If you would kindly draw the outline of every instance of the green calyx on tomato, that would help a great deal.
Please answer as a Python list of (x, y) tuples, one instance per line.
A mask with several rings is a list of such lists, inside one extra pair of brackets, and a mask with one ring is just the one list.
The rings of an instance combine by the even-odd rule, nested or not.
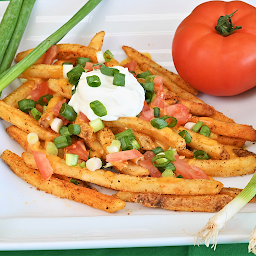
[(236, 11), (230, 14), (231, 15), (220, 16), (220, 19), (219, 17), (216, 27), (215, 25), (215, 29), (220, 35), (224, 36), (228, 36), (232, 34), (237, 30), (242, 28), (242, 26), (236, 26), (234, 29), (233, 23), (231, 19), (231, 18), (237, 10)]

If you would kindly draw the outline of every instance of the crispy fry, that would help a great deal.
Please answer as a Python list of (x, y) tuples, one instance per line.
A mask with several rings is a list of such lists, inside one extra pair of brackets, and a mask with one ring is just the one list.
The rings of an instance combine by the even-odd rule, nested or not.
[(91, 40), (88, 46), (88, 47), (93, 48), (98, 51), (101, 51), (101, 47), (102, 48), (105, 35), (105, 31), (101, 31), (97, 33), (96, 34)]
[(149, 135), (146, 135), (142, 133), (135, 132), (134, 135), (141, 148), (141, 149), (146, 150), (151, 150), (155, 148), (156, 146), (154, 142)]
[[(231, 196), (233, 198), (235, 198), (238, 194), (242, 192), (243, 189), (233, 188), (226, 188), (224, 186), (220, 192), (220, 194), (223, 194)], [(256, 196), (255, 196), (248, 202), (251, 203), (255, 203), (256, 201)]]
[(223, 177), (240, 176), (242, 175), (254, 173), (254, 172), (256, 168), (256, 160), (255, 156), (249, 156), (245, 157), (239, 157), (226, 160), (207, 160), (191, 159), (187, 160), (187, 163), (201, 168), (207, 175), (217, 177)]
[(139, 64), (145, 63), (150, 66), (151, 66), (155, 69), (160, 73), (161, 73), (161, 76), (165, 76), (169, 79), (174, 83), (181, 87), (183, 89), (191, 93), (196, 95), (198, 91), (187, 83), (178, 75), (163, 68), (163, 67), (156, 63), (145, 55), (139, 52), (132, 48), (127, 46), (123, 46), (122, 48), (126, 53), (129, 58), (133, 59)]
[[(24, 51), (17, 54), (16, 57), (16, 62), (19, 62), (29, 54), (33, 49), (29, 49), (29, 50)], [(44, 54), (33, 64), (41, 64), (43, 61), (45, 54)]]
[(195, 122), (201, 121), (211, 129), (211, 131), (217, 134), (226, 136), (231, 137), (244, 139), (250, 141), (256, 141), (256, 133), (255, 128), (254, 130), (252, 126), (247, 125), (228, 122), (224, 122), (220, 121), (207, 117), (197, 117), (193, 116), (190, 120), (191, 121), (197, 123)]
[(89, 189), (85, 187), (77, 186), (70, 182), (56, 178), (53, 175), (49, 180), (45, 181), (42, 177), (41, 173), (34, 169), (27, 167), (22, 158), (8, 150), (6, 150), (2, 153), (1, 157), (10, 167), (13, 172), (28, 183), (38, 188), (38, 189), (62, 198), (65, 198), (76, 201), (101, 210), (111, 213), (115, 212), (124, 208), (126, 204), (122, 201), (111, 196), (102, 194), (94, 190)]
[(78, 59), (74, 58), (73, 59), (69, 58), (71, 59), (65, 60), (66, 59), (57, 60), (52, 64), (55, 65), (64, 65), (62, 64), (68, 62), (74, 65), (73, 66), (77, 65), (76, 64), (76, 60)]
[(246, 141), (244, 139), (228, 137), (226, 136), (216, 134), (212, 132), (211, 131), (210, 137), (211, 139), (215, 139), (216, 140), (220, 143), (226, 145), (234, 146), (239, 148), (243, 147)]
[(128, 165), (124, 168), (121, 170), (121, 173), (134, 176), (149, 176), (149, 172), (148, 169), (145, 168), (133, 162), (128, 160)]
[(72, 89), (73, 85), (70, 84), (67, 79), (49, 79), (48, 82), (48, 87), (58, 95), (66, 98), (69, 99), (72, 97)]
[(51, 130), (47, 130), (40, 127), (38, 123), (35, 119), (21, 111), (13, 107), (8, 105), (2, 101), (0, 101), (0, 117), (6, 121), (13, 124), (25, 132), (29, 133), (32, 132), (37, 133), (40, 139), (45, 140), (52, 140), (56, 137), (59, 135)]
[(176, 148), (178, 152), (183, 151), (186, 147), (186, 145), (184, 139), (180, 136), (175, 133), (172, 129), (168, 128), (164, 128), (160, 130), (155, 128), (148, 122), (144, 120), (134, 117), (132, 118), (120, 118), (116, 121), (106, 121), (104, 122), (105, 126), (110, 127), (112, 127), (124, 129), (127, 127), (131, 128), (135, 132), (139, 132), (151, 136), (156, 139), (160, 141), (165, 145), (165, 149), (168, 149), (169, 147)]
[(24, 131), (13, 125), (12, 125), (10, 126), (6, 129), (6, 130), (8, 134), (9, 134), (11, 138), (17, 141), (23, 148), (23, 149), (27, 151), (28, 150), (28, 146), (27, 137), (28, 133), (24, 132)]

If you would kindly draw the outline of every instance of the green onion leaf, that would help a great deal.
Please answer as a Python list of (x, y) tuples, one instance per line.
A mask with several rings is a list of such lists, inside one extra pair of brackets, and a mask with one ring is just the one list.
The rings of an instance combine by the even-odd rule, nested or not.
[(65, 135), (67, 136), (61, 136), (57, 137), (54, 139), (54, 143), (58, 149), (67, 147), (72, 145), (72, 141), (70, 137), (71, 136)]
[(66, 164), (69, 166), (76, 166), (78, 164), (78, 160), (79, 156), (75, 154), (66, 153), (68, 154), (64, 155), (66, 156)]
[(133, 149), (133, 146), (130, 140), (129, 136), (125, 136), (120, 139), (121, 145), (121, 149), (122, 151), (129, 150)]
[(41, 96), (38, 100), (38, 104), (42, 105), (40, 106), (44, 106), (48, 105), (49, 102), (52, 97), (53, 99), (53, 96), (49, 94), (48, 94)]
[(150, 71), (146, 71), (137, 75), (137, 78), (141, 78), (145, 79), (149, 76), (151, 76), (151, 75)]
[(76, 124), (70, 124), (68, 127), (68, 129), (69, 133), (75, 135), (79, 135), (81, 131), (81, 129), (80, 125)]
[(165, 157), (172, 162), (172, 161), (176, 161), (175, 157), (173, 156), (176, 154), (176, 150), (168, 149), (170, 150), (167, 150), (163, 153), (165, 153)]
[(73, 107), (67, 104), (68, 103), (63, 103), (61, 108), (60, 109), (59, 114), (63, 117), (70, 121), (74, 121), (76, 119), (77, 115), (77, 114), (73, 108)]
[(155, 107), (153, 108), (154, 112), (154, 117), (160, 117), (160, 108), (159, 107)]
[(154, 95), (154, 92), (148, 91), (146, 91), (145, 95), (145, 99), (148, 105), (152, 100)]
[(203, 124), (203, 122), (202, 121), (198, 121), (192, 129), (192, 131), (197, 132), (199, 131)]
[(151, 150), (155, 155), (156, 155), (165, 151), (160, 147), (157, 147)]
[(205, 151), (201, 150), (198, 150), (194, 152), (193, 157), (197, 159), (201, 159), (208, 160), (210, 157), (209, 156)]
[(81, 76), (83, 72), (85, 72), (84, 68), (79, 64), (77, 65), (71, 70), (67, 73), (67, 78), (68, 76), (69, 83), (75, 86), (77, 86), (78, 83)]
[(115, 73), (119, 73), (119, 70), (115, 68), (106, 67), (105, 65), (102, 65), (100, 69), (101, 73), (108, 76), (114, 76)]
[(155, 75), (149, 75), (151, 76), (147, 76), (145, 79), (145, 82), (153, 82), (155, 77), (157, 76)]
[(113, 55), (110, 50), (106, 50), (103, 54), (103, 56), (106, 62), (108, 62), (112, 60), (113, 59)]
[(176, 126), (177, 124), (177, 119), (175, 117), (171, 117), (172, 120), (171, 121), (168, 125), (168, 127), (171, 127), (172, 128)]
[(154, 118), (156, 119), (152, 119), (150, 122), (153, 127), (158, 129), (162, 129), (168, 126), (166, 121), (161, 118)]
[(20, 110), (26, 113), (30, 111), (31, 109), (35, 108), (37, 103), (35, 103), (37, 102), (31, 99), (23, 99), (19, 101), (18, 100), (18, 105)]
[(131, 143), (134, 149), (135, 147), (136, 150), (140, 149), (140, 145), (137, 141), (136, 139), (132, 139), (132, 141), (130, 138), (131, 142)]
[(93, 111), (95, 114), (96, 115), (100, 117), (107, 115), (107, 111), (105, 107), (100, 101), (96, 100), (90, 103), (90, 107)]
[(210, 128), (206, 125), (203, 125), (200, 130), (199, 133), (200, 134), (205, 136), (208, 137), (210, 136), (211, 132)]
[(32, 108), (34, 109), (31, 109), (31, 113), (35, 120), (37, 120), (37, 121), (41, 118), (42, 114), (43, 113), (39, 112), (36, 108)]
[(191, 141), (191, 135), (185, 130), (182, 131), (178, 133), (181, 137), (183, 137), (186, 143), (189, 144)]
[(91, 62), (91, 59), (90, 58), (82, 57), (78, 57), (76, 61), (76, 65), (81, 65), (82, 67), (86, 67), (85, 66), (87, 62)]
[(104, 128), (104, 124), (100, 118), (98, 118), (94, 120), (89, 122), (89, 125), (93, 128), (94, 132), (95, 133), (103, 128)]
[(71, 133), (69, 131), (68, 127), (63, 125), (60, 129), (59, 132), (59, 134), (64, 135), (71, 135)]
[(117, 73), (115, 72), (114, 74), (113, 85), (120, 86), (125, 86), (125, 75), (121, 73)]
[(130, 128), (126, 130), (117, 134), (115, 134), (115, 138), (116, 140), (120, 140), (122, 137), (126, 136), (130, 137), (134, 137), (134, 133), (132, 129)]
[(101, 81), (99, 77), (97, 75), (94, 75), (86, 77), (88, 85), (91, 87), (99, 87), (101, 85)]
[(154, 83), (152, 82), (145, 82), (143, 85), (144, 90), (148, 91), (153, 92), (154, 87)]

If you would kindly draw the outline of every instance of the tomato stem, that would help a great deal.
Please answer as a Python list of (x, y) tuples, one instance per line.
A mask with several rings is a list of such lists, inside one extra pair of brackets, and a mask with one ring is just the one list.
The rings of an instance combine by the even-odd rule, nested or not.
[(216, 27), (215, 25), (215, 30), (221, 35), (225, 37), (230, 35), (234, 33), (237, 30), (242, 28), (242, 26), (235, 26), (234, 28), (231, 18), (234, 14), (234, 13), (238, 11), (237, 9), (236, 11), (229, 15), (221, 16), (220, 17), (218, 20)]

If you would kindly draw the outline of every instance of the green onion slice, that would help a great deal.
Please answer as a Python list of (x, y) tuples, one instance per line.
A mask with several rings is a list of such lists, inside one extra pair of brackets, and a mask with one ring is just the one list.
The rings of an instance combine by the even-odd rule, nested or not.
[(107, 115), (107, 111), (105, 107), (100, 101), (96, 100), (90, 103), (90, 107), (97, 116), (101, 117)]
[(210, 136), (211, 132), (210, 128), (206, 125), (203, 125), (200, 130), (199, 133), (200, 134), (205, 136), (208, 137)]
[(156, 155), (165, 151), (163, 149), (162, 147), (157, 147), (151, 150), (155, 155)]
[(44, 106), (48, 105), (49, 102), (52, 97), (53, 99), (53, 96), (49, 94), (48, 94), (41, 96), (38, 100), (38, 104), (42, 105), (40, 106)]
[(172, 128), (176, 126), (177, 124), (177, 119), (175, 117), (171, 117), (171, 121), (168, 125), (168, 127), (171, 127)]
[(90, 58), (82, 57), (78, 57), (76, 61), (76, 65), (81, 65), (82, 67), (86, 67), (85, 66), (87, 62), (91, 62), (91, 59)]
[(154, 92), (148, 91), (146, 91), (145, 96), (146, 101), (148, 105), (152, 100), (154, 95)]
[(132, 139), (131, 142), (131, 143), (134, 149), (135, 148), (136, 150), (140, 149), (140, 145), (137, 141), (136, 139)]
[(168, 126), (167, 122), (163, 119), (161, 118), (155, 118), (154, 120), (153, 118), (150, 122), (153, 127), (158, 129), (162, 129)]
[(191, 135), (185, 130), (182, 131), (178, 133), (181, 137), (183, 137), (186, 143), (189, 144), (191, 141)]
[(181, 175), (179, 175), (175, 178), (185, 178)]
[(72, 145), (72, 141), (70, 136), (66, 135), (67, 136), (61, 136), (57, 137), (54, 139), (54, 143), (58, 149), (67, 147)]
[(159, 153), (161, 154), (158, 154), (152, 158), (152, 164), (156, 167), (163, 167), (167, 166), (170, 162), (170, 160), (166, 158), (165, 154), (163, 153)]
[(121, 149), (122, 151), (129, 150), (133, 149), (133, 146), (130, 140), (129, 136), (125, 136), (120, 139), (121, 145)]
[(192, 131), (197, 132), (199, 131), (203, 124), (203, 122), (202, 121), (198, 121), (192, 129)]
[[(100, 118), (98, 118), (94, 120), (89, 122), (89, 124), (93, 129), (95, 133), (103, 128), (104, 128), (104, 124)], [(90, 154), (90, 151), (89, 152)]]
[(165, 172), (162, 173), (162, 177), (174, 177), (174, 174), (172, 170), (171, 169), (167, 169), (163, 171)]
[(64, 135), (71, 135), (71, 133), (69, 131), (68, 127), (63, 125), (60, 129), (59, 132), (59, 134)]
[(210, 157), (209, 156), (205, 151), (201, 150), (198, 150), (194, 152), (193, 157), (197, 159), (201, 159), (208, 160)]
[(70, 62), (64, 62), (63, 61), (62, 66), (65, 65), (74, 65)]
[(70, 182), (76, 185), (78, 185), (79, 184), (77, 180), (71, 178), (69, 181)]
[(125, 76), (124, 74), (115, 72), (114, 74), (113, 85), (120, 86), (125, 86)]
[(63, 103), (61, 108), (60, 109), (59, 114), (63, 117), (70, 121), (74, 121), (76, 119), (77, 115), (77, 114), (73, 108), (73, 107), (67, 104), (68, 103)]
[(85, 71), (82, 65), (79, 64), (77, 65), (71, 70), (67, 73), (67, 77), (68, 77), (70, 85), (71, 84), (77, 86), (78, 83), (81, 76), (84, 71), (85, 73)]
[(101, 85), (101, 81), (99, 77), (97, 75), (94, 75), (86, 77), (88, 85), (91, 87), (99, 87)]
[(144, 90), (148, 91), (153, 92), (154, 87), (154, 83), (152, 82), (145, 82), (143, 85)]
[(117, 134), (115, 134), (115, 138), (116, 140), (120, 140), (120, 139), (125, 136), (132, 137), (130, 136), (134, 137), (134, 133), (132, 129), (130, 128), (126, 130)]
[(101, 73), (108, 76), (114, 76), (115, 73), (119, 73), (119, 70), (115, 68), (106, 67), (105, 65), (102, 65), (100, 69)]
[(18, 105), (20, 110), (26, 113), (30, 111), (31, 109), (35, 108), (37, 103), (35, 103), (37, 102), (31, 99), (23, 99), (19, 101), (18, 100)]
[(103, 54), (103, 56), (106, 62), (108, 62), (112, 60), (114, 56), (113, 55), (110, 50), (106, 50)]
[(141, 78), (145, 79), (149, 76), (151, 76), (151, 75), (150, 71), (146, 71), (137, 75), (137, 78)]
[(172, 162), (172, 161), (176, 161), (175, 157), (173, 156), (176, 154), (176, 150), (168, 149), (170, 150), (167, 150), (163, 153), (165, 153), (165, 157)]
[(34, 118), (34, 119), (38, 121), (40, 119), (42, 115), (42, 113), (35, 108), (33, 108), (32, 110), (31, 108), (31, 113)]
[(81, 131), (81, 129), (80, 125), (76, 124), (70, 124), (68, 127), (68, 129), (69, 133), (75, 135), (79, 135)]
[(78, 164), (78, 160), (79, 156), (75, 154), (73, 154), (67, 153), (66, 156), (66, 164), (69, 166), (76, 166)]
[(147, 76), (145, 79), (145, 82), (153, 82), (155, 77), (157, 76), (155, 75), (149, 75), (151, 76)]
[(160, 108), (159, 107), (155, 107), (153, 108), (154, 112), (154, 117), (160, 117)]

